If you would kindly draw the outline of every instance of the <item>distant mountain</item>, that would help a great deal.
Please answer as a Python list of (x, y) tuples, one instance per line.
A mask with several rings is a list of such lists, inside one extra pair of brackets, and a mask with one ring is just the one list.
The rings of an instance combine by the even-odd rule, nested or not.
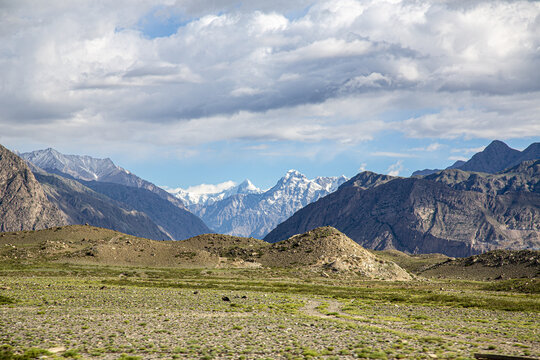
[(497, 173), (520, 162), (519, 159), (521, 155), (520, 151), (511, 148), (502, 141), (495, 140), (491, 143), (482, 151), (476, 154), (468, 161), (458, 168), (465, 171), (470, 171), (492, 173)]
[[(359, 175), (341, 186), (337, 191), (301, 209), (266, 236), (265, 241), (276, 242), (320, 226), (334, 226), (364, 247), (378, 250), (395, 249), (411, 253), (440, 253), (452, 256), (467, 256), (498, 248), (513, 249), (540, 249), (540, 195), (538, 191), (538, 162), (529, 162), (516, 167), (510, 172), (494, 175), (485, 174), (480, 175), (458, 170), (448, 170), (423, 178), (395, 178), (386, 182), (373, 183), (373, 174)], [(366, 182), (359, 181), (359, 177), (370, 180)]]
[(320, 177), (310, 180), (304, 175), (295, 170), (290, 170), (284, 177), (279, 180), (275, 186), (264, 192), (258, 192), (257, 188), (249, 186), (254, 192), (250, 193), (240, 193), (204, 204), (195, 204), (188, 206), (191, 211), (202, 218), (209, 227), (220, 233), (241, 236), (248, 236), (258, 238), (262, 238), (279, 223), (304, 206), (336, 190), (338, 186), (348, 179), (344, 177)]
[(60, 210), (51, 203), (47, 198), (41, 186), (35, 178), (32, 172), (24, 160), (7, 149), (0, 145), (0, 232), (26, 230), (34, 230), (63, 225), (67, 224), (66, 220)]
[(70, 177), (77, 180), (106, 182), (120, 184), (138, 188), (146, 189), (158, 195), (162, 198), (169, 201), (179, 208), (185, 208), (180, 200), (159, 187), (145, 180), (114, 164), (111, 159), (99, 159), (88, 156), (72, 155), (65, 155), (51, 148), (40, 150), (20, 154), (21, 157), (33, 164), (49, 173), (57, 174), (66, 177)]
[(62, 210), (69, 224), (89, 224), (155, 240), (181, 240), (211, 231), (201, 220), (186, 209), (180, 200), (153, 184), (138, 177), (126, 170), (117, 166), (109, 159), (98, 159), (87, 156), (64, 155), (52, 149), (48, 149), (21, 154), (30, 164), (37, 179), (46, 191), (48, 198)]
[(47, 173), (43, 171), (35, 170), (34, 174), (50, 200), (64, 213), (69, 224), (86, 224), (123, 232), (132, 235), (157, 240), (169, 240), (172, 238), (149, 218), (146, 214), (94, 191), (75, 180), (68, 179), (58, 175)]
[(198, 235), (212, 232), (201, 219), (188, 211), (177, 207), (170, 202), (160, 197), (156, 194), (146, 189), (111, 183), (94, 181), (85, 181), (79, 180), (82, 184), (96, 192), (116, 201), (130, 208), (145, 214), (164, 232), (172, 239), (177, 240), (183, 240)]
[[(494, 140), (482, 151), (475, 154), (469, 161), (458, 161), (446, 169), (458, 169), (466, 171), (481, 172), (494, 174), (515, 166), (525, 161), (539, 159), (540, 157), (540, 142), (533, 143), (521, 152), (511, 148), (503, 142), (498, 140)], [(411, 176), (427, 176), (443, 170), (440, 169), (425, 169), (413, 172)]]
[(191, 192), (181, 188), (173, 189), (169, 189), (168, 192), (180, 199), (186, 206), (197, 205), (202, 206), (215, 203), (216, 202), (237, 194), (261, 194), (263, 191), (252, 184), (250, 180), (247, 179), (235, 187), (233, 184), (223, 190), (216, 192)]

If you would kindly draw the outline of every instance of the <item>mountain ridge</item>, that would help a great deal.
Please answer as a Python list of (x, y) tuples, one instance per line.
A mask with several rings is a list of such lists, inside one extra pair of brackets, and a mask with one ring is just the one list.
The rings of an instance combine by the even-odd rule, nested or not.
[(78, 180), (107, 182), (120, 184), (138, 188), (143, 188), (155, 193), (164, 199), (169, 201), (179, 208), (185, 209), (184, 204), (178, 199), (159, 187), (137, 176), (117, 165), (109, 158), (103, 159), (96, 158), (86, 155), (65, 155), (51, 148), (43, 150), (38, 150), (19, 154), (22, 158), (49, 173), (57, 174), (61, 176)]
[[(453, 169), (459, 169), (464, 171), (481, 172), (493, 174), (498, 173), (515, 166), (525, 161), (534, 160), (540, 158), (540, 142), (531, 143), (527, 148), (522, 151), (510, 148), (507, 144), (499, 140), (494, 140), (483, 150), (475, 154), (467, 161), (458, 161), (444, 170)], [(427, 176), (443, 170), (440, 169), (425, 169), (413, 172), (411, 176)]]
[[(452, 256), (467, 256), (498, 248), (518, 249), (540, 247), (540, 194), (530, 189), (537, 189), (537, 177), (531, 167), (536, 169), (537, 163), (531, 162), (529, 166), (517, 167), (525, 172), (518, 175), (504, 174), (519, 180), (517, 185), (530, 190), (524, 191), (513, 191), (499, 187), (500, 194), (490, 187), (500, 180), (501, 175), (476, 174), (459, 170), (446, 170), (441, 173), (467, 174), (461, 177), (449, 176), (438, 179), (422, 178), (396, 178), (374, 187), (350, 186), (343, 185), (335, 192), (301, 209), (267, 235), (264, 241), (275, 242), (320, 226), (333, 226), (366, 248), (377, 249), (395, 249), (411, 253), (424, 253), (437, 252)], [(476, 180), (468, 183), (471, 177)], [(440, 176), (441, 172), (431, 176)], [(530, 170), (532, 175), (525, 175)]]
[(188, 208), (201, 218), (211, 229), (224, 234), (262, 238), (278, 224), (299, 209), (337, 189), (337, 187), (345, 182), (347, 178), (343, 176), (339, 177), (318, 177), (311, 180), (296, 170), (289, 170), (273, 187), (261, 193), (237, 194), (206, 205), (192, 205)]

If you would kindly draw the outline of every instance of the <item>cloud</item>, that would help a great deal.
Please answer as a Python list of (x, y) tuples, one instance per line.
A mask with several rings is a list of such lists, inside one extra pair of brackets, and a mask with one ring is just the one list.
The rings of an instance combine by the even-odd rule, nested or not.
[(463, 154), (477, 153), (483, 151), (485, 148), (485, 146), (480, 146), (482, 147), (464, 148), (456, 148), (449, 150), (453, 153), (465, 153)]
[[(540, 3), (519, 1), (438, 2), (353, 0), (302, 1), (253, 1), (241, 3), (229, 0), (137, 1), (120, 0), (110, 3), (85, 0), (74, 3), (53, 0), (43, 4), (29, 1), (3, 2), (0, 11), (0, 96), (2, 137), (29, 142), (44, 136), (58, 142), (96, 143), (129, 150), (135, 141), (143, 147), (175, 146), (180, 153), (187, 147), (223, 141), (276, 141), (307, 142), (332, 141), (338, 144), (352, 144), (372, 139), (380, 132), (392, 128), (413, 138), (507, 138), (539, 135), (540, 91), (538, 18)], [(152, 35), (147, 23), (162, 21), (168, 26)]]
[(202, 184), (194, 186), (188, 187), (186, 190), (187, 192), (195, 194), (213, 194), (221, 192), (225, 190), (231, 189), (233, 187), (237, 185), (234, 181), (228, 181), (217, 184)]
[(398, 160), (397, 162), (389, 166), (387, 170), (386, 171), (388, 175), (393, 176), (399, 176), (400, 172), (401, 172), (405, 169), (404, 168), (402, 160)]
[(468, 158), (460, 156), (452, 156), (448, 157), (448, 160), (457, 161), (465, 161), (469, 160)]
[(410, 158), (417, 157), (416, 155), (404, 153), (393, 152), (377, 151), (379, 152), (374, 152), (370, 153), (371, 156), (375, 156), (401, 158)]
[(432, 143), (426, 147), (421, 147), (409, 149), (412, 151), (418, 151), (433, 152), (438, 150), (444, 147), (445, 145), (435, 142), (436, 143)]

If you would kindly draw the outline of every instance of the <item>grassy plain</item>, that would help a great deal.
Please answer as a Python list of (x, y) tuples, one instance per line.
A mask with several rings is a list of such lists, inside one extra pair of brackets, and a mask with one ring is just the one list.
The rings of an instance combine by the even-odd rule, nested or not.
[(323, 274), (303, 269), (192, 269), (50, 264), (21, 264), (5, 262), (0, 265), (0, 346), (0, 359), (58, 358), (101, 359), (352, 359), (360, 358), (373, 359), (471, 359), (476, 352), (540, 357), (540, 299), (538, 279), (511, 280), (504, 282), (486, 282), (419, 279), (407, 282), (366, 280), (351, 273)]

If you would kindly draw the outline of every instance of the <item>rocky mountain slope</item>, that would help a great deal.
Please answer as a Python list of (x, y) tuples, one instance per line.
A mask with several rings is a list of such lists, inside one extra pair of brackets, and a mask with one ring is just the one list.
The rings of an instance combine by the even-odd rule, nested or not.
[[(536, 161), (513, 168), (514, 173), (481, 176), (457, 170), (447, 170), (433, 178), (397, 178), (369, 188), (370, 181), (358, 181), (359, 177), (370, 179), (372, 177), (360, 174), (343, 185), (335, 192), (303, 208), (267, 235), (264, 240), (271, 242), (279, 241), (320, 226), (333, 226), (363, 246), (372, 249), (395, 249), (411, 253), (440, 253), (452, 256), (467, 256), (499, 248), (509, 249), (540, 248), (540, 194), (536, 192), (511, 190), (537, 188)], [(511, 186), (509, 179), (518, 179)]]
[(111, 159), (99, 159), (88, 156), (72, 155), (65, 155), (51, 148), (40, 150), (20, 154), (21, 157), (26, 160), (49, 173), (58, 174), (64, 177), (70, 177), (77, 180), (106, 182), (119, 184), (148, 190), (158, 195), (162, 198), (169, 201), (178, 207), (185, 208), (182, 202), (178, 199), (159, 187), (149, 182), (114, 164)]
[(310, 180), (304, 175), (294, 170), (290, 170), (284, 177), (280, 179), (274, 187), (262, 193), (240, 194), (233, 195), (206, 205), (193, 205), (189, 206), (190, 211), (201, 217), (208, 226), (217, 232), (232, 235), (262, 238), (278, 224), (303, 207), (335, 190), (341, 184), (347, 180), (344, 176), (340, 177), (320, 177)]
[[(182, 240), (198, 235), (212, 232), (201, 219), (186, 210), (176, 206), (152, 192), (143, 188), (137, 188), (119, 184), (94, 181), (85, 181), (79, 180), (82, 184), (96, 192), (105, 196), (121, 204), (125, 207), (145, 214), (159, 227), (161, 231), (166, 233), (169, 239)], [(144, 235), (137, 233), (138, 237)]]
[[(86, 223), (156, 240), (182, 240), (196, 235), (212, 232), (201, 219), (186, 210), (181, 201), (163, 190), (117, 166), (109, 159), (97, 159), (87, 156), (64, 155), (52, 149), (22, 154), (32, 166), (37, 178), (46, 190), (48, 198), (63, 211), (69, 224), (82, 224)], [(41, 169), (40, 165), (48, 170)], [(54, 175), (47, 171), (52, 171)]]
[(87, 223), (92, 225), (123, 232), (127, 234), (139, 236), (157, 240), (170, 240), (170, 236), (157, 225), (145, 214), (96, 192), (76, 181), (44, 172), (36, 171), (35, 175), (48, 197), (65, 215), (69, 224), (83, 224)]
[(66, 220), (60, 210), (51, 203), (47, 198), (41, 186), (35, 178), (32, 172), (25, 161), (4, 147), (0, 145), (0, 232), (39, 229), (66, 224)]
[[(525, 161), (540, 159), (540, 142), (533, 143), (524, 150), (520, 151), (511, 148), (503, 142), (498, 140), (494, 140), (482, 151), (476, 154), (469, 160), (465, 162), (459, 161), (446, 169), (459, 169), (465, 171), (478, 172), (482, 172), (494, 174), (516, 166)], [(413, 172), (412, 176), (426, 176), (441, 171), (440, 169), (425, 169)]]

